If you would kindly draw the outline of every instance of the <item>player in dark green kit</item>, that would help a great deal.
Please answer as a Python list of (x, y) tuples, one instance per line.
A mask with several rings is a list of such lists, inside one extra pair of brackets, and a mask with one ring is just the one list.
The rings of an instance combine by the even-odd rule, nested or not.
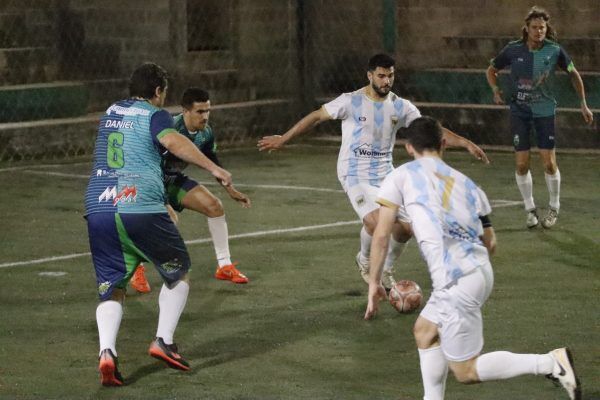
[[(244, 284), (248, 282), (248, 278), (236, 268), (236, 263), (231, 262), (228, 237), (228, 229), (222, 202), (204, 186), (184, 174), (183, 170), (187, 167), (187, 163), (182, 161), (171, 153), (163, 154), (164, 158), (163, 170), (168, 203), (172, 208), (180, 212), (187, 209), (206, 215), (218, 263), (215, 275), (217, 279), (226, 280), (239, 284)], [(201, 152), (217, 165), (221, 166), (216, 153), (216, 142), (211, 126), (208, 124), (211, 106), (208, 92), (200, 88), (190, 87), (184, 91), (181, 102), (183, 112), (174, 118), (174, 126), (177, 131), (192, 141)], [(131, 281), (132, 287), (140, 293), (150, 292), (150, 287), (145, 277), (143, 266), (139, 266)], [(243, 207), (248, 208), (251, 204), (250, 199), (231, 185), (222, 185), (231, 198), (239, 202)]]
[(129, 84), (130, 98), (113, 103), (101, 117), (95, 146), (93, 166), (85, 196), (85, 204), (90, 246), (100, 301), (96, 311), (100, 347), (99, 366), (102, 385), (119, 386), (124, 383), (117, 364), (116, 339), (122, 317), (126, 285), (140, 261), (153, 261), (164, 282), (159, 297), (159, 318), (156, 336), (149, 347), (149, 354), (167, 363), (170, 367), (182, 370), (190, 370), (189, 364), (178, 352), (173, 336), (187, 299), (189, 288), (187, 273), (190, 267), (190, 260), (184, 243), (166, 210), (161, 153), (168, 151), (181, 159), (205, 169), (225, 185), (231, 185), (231, 175), (202, 154), (192, 142), (174, 129), (172, 116), (162, 108), (167, 92), (167, 72), (155, 63), (144, 63), (133, 72)]
[(557, 66), (570, 75), (572, 84), (580, 99), (581, 112), (586, 123), (591, 124), (593, 120), (593, 115), (586, 103), (584, 86), (582, 80), (571, 59), (565, 51), (555, 40), (555, 33), (549, 22), (549, 14), (541, 8), (533, 7), (525, 19), (522, 39), (510, 43), (492, 60), (486, 74), (488, 82), (493, 91), (495, 104), (503, 104), (502, 93), (497, 85), (497, 75), (500, 70), (510, 66), (510, 86), (509, 101), (511, 118), (510, 122), (516, 158), (516, 181), (524, 201), (524, 205), (527, 212), (527, 227), (532, 228), (538, 225), (539, 221), (533, 197), (533, 187), (530, 169), (530, 142), (529, 137), (532, 127), (535, 131), (537, 142), (545, 173), (545, 178), (549, 193), (549, 207), (541, 223), (544, 228), (551, 228), (557, 221), (560, 205), (560, 185), (561, 179), (556, 160), (555, 149), (555, 117), (556, 101), (551, 89), (551, 85)]

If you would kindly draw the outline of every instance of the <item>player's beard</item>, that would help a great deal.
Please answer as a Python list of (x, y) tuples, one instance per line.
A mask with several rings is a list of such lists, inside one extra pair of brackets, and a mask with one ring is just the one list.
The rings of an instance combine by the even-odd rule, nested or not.
[(371, 86), (375, 93), (381, 97), (385, 97), (390, 92), (391, 88), (392, 87), (379, 87), (372, 83)]

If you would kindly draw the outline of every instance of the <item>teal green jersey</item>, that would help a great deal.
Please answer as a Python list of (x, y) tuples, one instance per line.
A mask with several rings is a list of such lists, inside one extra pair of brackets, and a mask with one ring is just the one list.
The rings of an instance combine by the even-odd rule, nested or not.
[[(213, 131), (210, 125), (208, 125), (202, 130), (194, 132), (191, 132), (186, 128), (182, 113), (174, 117), (174, 126), (177, 131), (191, 140), (204, 155), (216, 164), (220, 166), (221, 165), (217, 157), (216, 151), (217, 147)], [(165, 155), (164, 164), (164, 169), (165, 173), (170, 174), (180, 172), (187, 167), (187, 164), (173, 155), (169, 153)]]
[(168, 112), (155, 107), (146, 101), (129, 99), (117, 102), (110, 106), (100, 120), (94, 155), (94, 162), (85, 197), (86, 214), (98, 212), (121, 213), (150, 213), (165, 212), (165, 194), (161, 166), (161, 146), (158, 139), (173, 131), (173, 120)]
[(536, 50), (530, 50), (524, 40), (511, 42), (491, 61), (491, 65), (498, 70), (510, 67), (510, 86), (509, 101), (512, 112), (526, 116), (541, 117), (551, 116), (555, 114), (556, 102), (552, 88), (554, 83), (554, 74), (557, 66), (562, 69), (569, 72), (575, 69), (572, 60), (561, 46), (555, 42), (548, 40), (544, 40), (543, 46)]

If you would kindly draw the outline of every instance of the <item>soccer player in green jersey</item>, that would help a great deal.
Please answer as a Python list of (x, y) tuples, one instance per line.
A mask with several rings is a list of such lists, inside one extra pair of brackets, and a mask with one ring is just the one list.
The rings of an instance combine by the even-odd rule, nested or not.
[(529, 229), (538, 225), (539, 221), (533, 197), (533, 185), (530, 170), (530, 131), (534, 127), (540, 155), (545, 173), (545, 178), (550, 197), (548, 210), (541, 222), (544, 228), (550, 228), (556, 224), (560, 207), (560, 188), (561, 178), (556, 161), (555, 146), (555, 117), (556, 101), (551, 89), (551, 83), (557, 66), (570, 75), (572, 84), (580, 99), (581, 113), (586, 123), (591, 124), (593, 120), (593, 115), (586, 103), (584, 86), (581, 77), (567, 53), (555, 40), (555, 32), (549, 23), (550, 17), (546, 11), (534, 6), (526, 16), (521, 39), (510, 43), (492, 60), (486, 74), (488, 82), (492, 89), (495, 104), (504, 104), (502, 93), (497, 84), (497, 75), (500, 70), (510, 66), (510, 92), (508, 97), (510, 106), (510, 122), (516, 159), (516, 169), (515, 178), (522, 197), (527, 215), (526, 224)]
[(157, 331), (148, 351), (150, 355), (163, 361), (171, 368), (189, 371), (190, 365), (179, 353), (174, 341), (174, 334), (187, 300), (189, 290), (188, 273), (191, 262), (183, 240), (165, 208), (165, 195), (161, 165), (161, 153), (166, 150), (184, 160), (207, 170), (225, 185), (231, 185), (231, 174), (203, 155), (193, 143), (174, 129), (172, 116), (162, 108), (167, 92), (167, 72), (155, 63), (144, 63), (133, 72), (129, 84), (130, 98), (114, 102), (100, 118), (94, 154), (94, 162), (85, 196), (85, 208), (91, 253), (96, 275), (97, 290), (100, 301), (95, 312), (99, 335), (99, 368), (102, 384), (108, 386), (121, 386), (124, 382), (118, 368), (116, 340), (123, 314), (123, 304), (127, 284), (139, 262), (144, 261), (154, 263), (164, 282), (159, 297), (159, 317)]
[[(250, 280), (236, 268), (237, 263), (232, 262), (230, 254), (228, 235), (228, 229), (222, 202), (204, 186), (184, 174), (183, 170), (187, 167), (187, 163), (170, 153), (164, 154), (163, 171), (169, 207), (179, 212), (187, 209), (195, 211), (207, 216), (208, 225), (216, 255), (218, 264), (214, 277), (221, 280), (227, 280), (237, 284), (245, 284)], [(184, 91), (181, 102), (182, 113), (174, 117), (174, 127), (181, 134), (191, 140), (202, 153), (217, 165), (221, 166), (216, 151), (216, 143), (212, 128), (208, 125), (211, 105), (208, 92), (200, 88), (190, 87)], [(140, 293), (150, 292), (150, 286), (145, 276), (143, 265), (139, 265), (131, 281), (132, 287)], [(246, 208), (251, 207), (251, 201), (244, 193), (240, 192), (232, 185), (222, 185), (231, 198)], [(177, 219), (177, 215), (171, 212), (172, 218)]]

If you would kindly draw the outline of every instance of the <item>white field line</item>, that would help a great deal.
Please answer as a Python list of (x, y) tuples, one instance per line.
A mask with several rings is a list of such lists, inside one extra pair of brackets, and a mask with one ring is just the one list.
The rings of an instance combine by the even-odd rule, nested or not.
[[(293, 228), (279, 229), (264, 231), (249, 232), (230, 236), (229, 239), (265, 236), (269, 235), (323, 229), (340, 226), (356, 224), (360, 224), (359, 220), (344, 221), (327, 224), (305, 226)], [(90, 256), (90, 252), (84, 253), (76, 253), (60, 256), (53, 256), (44, 258), (22, 261), (1, 263), (0, 268), (5, 268), (46, 263)], [(270, 189), (299, 190), (343, 193), (343, 190), (302, 186), (278, 185), (235, 184), (239, 187)], [(29, 170), (17, 167), (0, 170), (0, 172), (10, 170), (20, 170), (24, 173), (57, 176), (80, 179), (88, 179), (89, 175), (83, 175), (44, 171)], [(519, 201), (505, 200), (500, 199), (496, 200), (492, 200), (492, 208), (498, 208), (508, 207), (523, 204)], [(198, 244), (210, 242), (212, 238), (202, 238), (185, 241), (186, 244)], [(219, 185), (215, 182), (198, 182), (204, 185)]]
[[(328, 224), (323, 224), (284, 229), (279, 229), (264, 231), (259, 231), (239, 234), (229, 236), (229, 240), (234, 239), (251, 237), (255, 237), (293, 232), (297, 232), (321, 229), (356, 224), (356, 225), (360, 224), (360, 220), (353, 220), (351, 221), (344, 221)], [(0, 264), (0, 268), (5, 268), (18, 266), (31, 265), (83, 257), (90, 256), (90, 251), (85, 253), (78, 253), (60, 256), (56, 256), (24, 261), (4, 263)], [(200, 238), (202, 239), (197, 239), (185, 241), (187, 245), (211, 242), (211, 238)]]
[[(233, 235), (229, 237), (230, 240), (243, 238), (263, 236), (305, 231), (316, 230), (349, 225), (356, 225), (360, 224), (360, 220), (353, 220), (349, 221), (343, 221), (327, 224), (312, 225), (292, 228), (261, 231), (251, 232)], [(14, 262), (9, 262), (0, 264), (0, 268), (6, 268), (11, 267), (32, 265), (78, 258), (90, 256), (90, 252), (84, 253), (77, 253), (60, 256), (54, 256), (38, 259)], [(492, 203), (493, 208), (503, 208), (522, 204), (522, 201), (500, 200), (493, 200)], [(212, 238), (202, 238), (185, 241), (186, 244), (191, 245), (211, 242)]]
[[(313, 187), (284, 185), (270, 185), (248, 184), (243, 184), (235, 183), (235, 187), (246, 187), (268, 189), (281, 189), (294, 190), (317, 191), (326, 192), (343, 193), (344, 191), (340, 189), (334, 189)], [(90, 175), (74, 174), (46, 171), (26, 170), (22, 170), (19, 172), (36, 175), (56, 176), (79, 179), (88, 179)], [(207, 186), (221, 186), (216, 182), (205, 182), (199, 181), (200, 184)]]

